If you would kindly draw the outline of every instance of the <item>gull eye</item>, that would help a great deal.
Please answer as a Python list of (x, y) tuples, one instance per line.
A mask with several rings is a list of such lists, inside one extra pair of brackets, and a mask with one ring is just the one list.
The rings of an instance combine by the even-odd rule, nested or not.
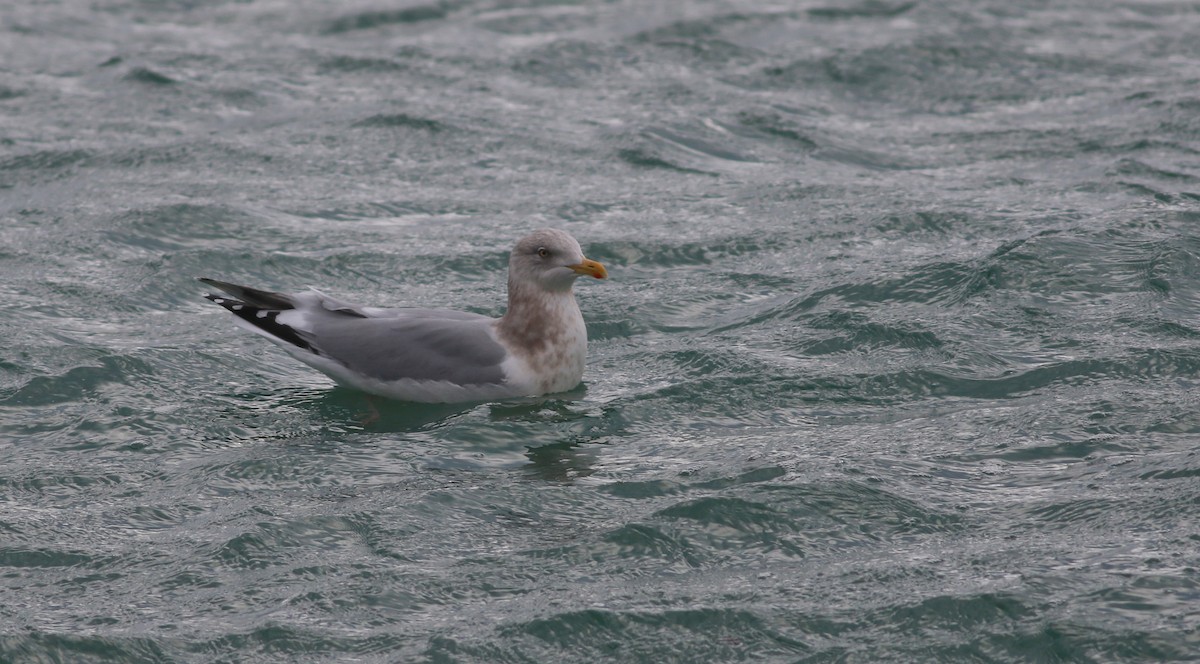
[(538, 256), (542, 258), (546, 258), (550, 255), (550, 251), (544, 247), (539, 247), (536, 252)]

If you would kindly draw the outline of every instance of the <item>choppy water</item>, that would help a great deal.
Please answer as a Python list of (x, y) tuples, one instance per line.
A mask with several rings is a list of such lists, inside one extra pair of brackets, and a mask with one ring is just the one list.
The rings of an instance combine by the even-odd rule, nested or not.
[[(392, 2), (63, 1), (0, 6), (0, 660), (7, 662), (280, 661), (574, 662), (1181, 661), (1200, 657), (1200, 14), (1195, 2), (1067, 1)], [(255, 337), (237, 332), (192, 278), (206, 275), (286, 290), (310, 284), (372, 304), (452, 305), (498, 315), (507, 249), (520, 233), (546, 224), (570, 230), (614, 278), (579, 285), (593, 346), (585, 388), (561, 399), (464, 407), (390, 405), (380, 422), (363, 427), (367, 405)]]

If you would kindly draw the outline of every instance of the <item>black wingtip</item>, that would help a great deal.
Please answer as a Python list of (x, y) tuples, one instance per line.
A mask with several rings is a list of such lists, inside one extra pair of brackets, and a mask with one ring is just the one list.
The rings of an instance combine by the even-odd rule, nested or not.
[(283, 294), (244, 286), (209, 278), (198, 278), (198, 281), (214, 287), (240, 300), (245, 304), (253, 305), (259, 308), (268, 309), (284, 310), (293, 309), (294, 305), (288, 296)]
[(273, 336), (300, 348), (319, 354), (317, 350), (296, 330), (289, 326), (278, 322), (277, 318), (281, 311), (277, 309), (264, 308), (223, 294), (205, 293), (204, 297), (225, 309), (242, 320), (269, 333)]

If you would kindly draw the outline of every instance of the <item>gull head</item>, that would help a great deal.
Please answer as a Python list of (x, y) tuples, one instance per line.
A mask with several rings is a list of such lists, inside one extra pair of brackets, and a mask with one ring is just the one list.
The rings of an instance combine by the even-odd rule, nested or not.
[(511, 254), (509, 264), (509, 285), (531, 285), (545, 291), (569, 291), (575, 279), (583, 274), (600, 280), (608, 277), (604, 265), (585, 257), (579, 244), (569, 233), (555, 229), (542, 229), (533, 232), (518, 241)]

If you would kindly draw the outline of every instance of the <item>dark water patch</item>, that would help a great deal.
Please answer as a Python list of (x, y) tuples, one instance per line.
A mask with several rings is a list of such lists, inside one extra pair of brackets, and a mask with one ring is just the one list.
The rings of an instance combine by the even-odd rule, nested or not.
[(750, 65), (760, 60), (764, 54), (753, 49), (712, 36), (697, 38), (676, 35), (671, 31), (664, 33), (653, 31), (637, 35), (631, 42), (636, 45), (647, 44), (652, 45), (654, 52), (643, 57), (653, 57), (657, 62), (668, 57), (682, 62), (686, 65), (698, 68), (706, 68), (715, 67), (724, 72), (734, 67)]
[(1119, 181), (1116, 183), (1129, 192), (1137, 195), (1141, 197), (1152, 199), (1160, 203), (1169, 204), (1174, 204), (1177, 202), (1174, 196), (1168, 193), (1143, 184), (1133, 182)]
[(672, 162), (658, 155), (654, 154), (651, 150), (643, 148), (624, 148), (617, 151), (616, 156), (623, 161), (637, 168), (652, 169), (664, 169), (689, 174), (716, 176), (716, 173), (686, 167)]
[(663, 268), (691, 266), (706, 266), (744, 256), (752, 256), (770, 248), (775, 249), (772, 238), (767, 237), (761, 238), (749, 235), (734, 235), (723, 237), (715, 237), (703, 242), (657, 243), (650, 245), (641, 243), (616, 241), (589, 243), (589, 257), (619, 266), (637, 266)]
[(178, 83), (175, 79), (153, 70), (145, 67), (135, 67), (128, 72), (122, 79), (127, 81), (154, 86), (169, 86)]
[(753, 371), (759, 364), (749, 360), (739, 353), (715, 349), (713, 350), (682, 350), (672, 353), (670, 358), (675, 366), (680, 370), (682, 376), (690, 376), (698, 378), (737, 374), (741, 375), (746, 371)]
[[(87, 592), (107, 587), (111, 584), (124, 582), (127, 578), (126, 574), (111, 572), (87, 574), (66, 579), (56, 584), (56, 590), (63, 592)], [(116, 617), (109, 616), (91, 618), (88, 624), (97, 625), (106, 625), (119, 624), (120, 620)]]
[[(274, 164), (276, 157), (269, 153), (246, 150), (232, 143), (201, 141), (199, 142), (167, 143), (154, 145), (121, 146), (103, 154), (98, 154), (92, 165), (97, 166), (112, 166), (133, 169), (173, 166), (178, 167), (188, 163), (200, 167), (213, 160), (222, 161), (228, 160), (256, 166), (265, 166)], [(258, 106), (257, 94), (253, 99), (247, 98), (247, 107)]]
[(538, 445), (527, 449), (525, 456), (530, 462), (524, 469), (528, 475), (550, 482), (572, 483), (595, 474), (599, 453), (588, 444), (598, 442), (592, 435), (582, 435), (562, 442)]
[(416, 201), (400, 200), (378, 200), (376, 201), (348, 201), (343, 205), (336, 208), (289, 208), (283, 211), (290, 215), (320, 221), (346, 221), (371, 220), (410, 216), (469, 215), (477, 212), (466, 204), (462, 207), (452, 209), (430, 208)]
[[(785, 295), (767, 302), (765, 306), (755, 306), (737, 322), (716, 329), (715, 332), (725, 332), (747, 327), (753, 327), (780, 320), (799, 321), (809, 317), (814, 309), (829, 307), (841, 308), (877, 304), (911, 303), (924, 304), (956, 304), (977, 296), (995, 285), (999, 271), (985, 262), (975, 263), (948, 262), (925, 265), (902, 276), (865, 282), (842, 284), (808, 294), (789, 297)], [(817, 318), (817, 327), (821, 326), (821, 318)], [(848, 315), (852, 312), (839, 312)]]
[(1162, 409), (1155, 412), (1155, 416), (1151, 423), (1145, 426), (1143, 430), (1147, 432), (1168, 434), (1172, 435), (1181, 434), (1191, 434), (1200, 433), (1200, 414), (1196, 413), (1186, 406), (1183, 412), (1173, 409)]
[[(635, 53), (633, 61), (642, 60), (658, 63), (669, 63), (686, 68), (685, 80), (690, 75), (707, 78), (715, 76), (719, 79), (723, 72), (737, 71), (742, 67), (751, 66), (766, 57), (767, 52), (757, 49), (757, 45), (736, 37), (737, 33), (765, 28), (779, 21), (785, 21), (797, 15), (794, 11), (761, 11), (745, 13), (735, 12), (673, 22), (638, 32), (625, 41)], [(679, 95), (689, 95), (695, 91), (695, 86), (681, 85), (676, 88)]]
[(620, 47), (605, 47), (591, 43), (572, 40), (561, 40), (525, 53), (511, 65), (513, 72), (543, 85), (555, 88), (577, 88), (587, 85), (594, 85), (620, 66), (621, 61), (627, 57)]
[[(858, 561), (840, 572), (848, 587), (855, 589), (868, 588), (885, 585), (896, 587), (907, 587), (944, 582), (945, 578), (935, 561), (927, 560), (886, 560), (877, 562), (866, 562)], [(829, 635), (839, 634), (854, 630), (858, 626), (851, 622), (822, 620), (810, 618), (811, 622), (821, 624), (820, 632)]]
[(173, 573), (155, 586), (166, 593), (178, 592), (182, 594), (189, 591), (221, 588), (223, 584), (218, 576), (208, 571), (202, 572), (184, 569)]
[(1107, 176), (1124, 189), (1140, 196), (1150, 197), (1159, 202), (1171, 204), (1176, 203), (1176, 196), (1186, 192), (1179, 192), (1177, 188), (1193, 185), (1200, 179), (1189, 173), (1158, 168), (1138, 160), (1126, 158), (1121, 160), (1106, 172)]
[(382, 58), (340, 55), (323, 58), (318, 65), (318, 72), (323, 73), (396, 73), (408, 71), (409, 66), (398, 60)]
[(270, 101), (257, 91), (244, 88), (220, 88), (212, 91), (213, 97), (227, 105), (242, 110), (255, 110), (267, 107)]
[[(1141, 197), (1150, 198), (1160, 203), (1173, 204), (1180, 202), (1178, 198), (1191, 199), (1195, 194), (1185, 191), (1179, 191), (1178, 187), (1187, 186), (1196, 182), (1197, 178), (1185, 173), (1158, 170), (1144, 165), (1126, 163), (1109, 173), (1115, 184), (1124, 190)], [(1136, 180), (1126, 179), (1130, 177), (1140, 179)]]
[(1181, 137), (1181, 140), (1166, 143), (1174, 151), (1195, 155), (1198, 150), (1192, 144), (1200, 134), (1200, 118), (1195, 108), (1200, 105), (1200, 100), (1186, 100), (1173, 103), (1166, 113), (1166, 119), (1162, 120), (1156, 128), (1156, 134)]
[[(1195, 570), (1186, 568), (1181, 570), (1176, 569), (1160, 574), (1148, 573), (1128, 580), (1119, 587), (1108, 587), (1093, 593), (1089, 598), (1102, 605), (1105, 610), (1120, 614), (1132, 621), (1148, 621), (1152, 623), (1165, 616), (1186, 617), (1195, 616), (1197, 612), (1192, 603), (1196, 597), (1200, 597), (1200, 579)], [(1150, 558), (1143, 562), (1151, 568), (1163, 568), (1169, 563), (1161, 558)]]
[[(826, 78), (854, 95), (877, 95), (881, 98), (894, 100), (898, 97), (909, 103), (934, 110), (940, 109), (939, 104), (954, 101), (973, 104), (986, 99), (1011, 101), (1021, 98), (1032, 87), (1022, 83), (1020, 77), (1011, 77), (1006, 69), (1021, 66), (1030, 66), (1037, 59), (990, 46), (995, 41), (984, 34), (979, 41), (968, 41), (968, 35), (960, 35), (956, 38), (927, 38), (903, 46), (889, 46), (827, 57), (819, 63)], [(1058, 71), (1059, 67), (1046, 67), (1051, 71)]]
[(619, 481), (602, 486), (600, 490), (613, 496), (620, 498), (640, 499), (653, 498), (677, 494), (685, 490), (685, 485), (680, 483), (666, 480), (648, 480), (646, 481)]
[[(368, 402), (367, 395), (356, 390), (335, 386), (318, 391), (314, 397), (306, 395), (294, 401), (297, 407), (324, 421), (347, 423), (347, 430), (366, 430), (379, 433), (407, 433), (435, 429), (452, 421), (458, 416), (471, 410), (473, 406), (457, 404), (422, 404), (394, 401), (378, 401)], [(378, 419), (369, 422), (372, 402), (378, 414)]]
[(440, 20), (446, 18), (450, 7), (446, 4), (440, 3), (393, 10), (369, 11), (346, 15), (330, 21), (322, 30), (323, 34), (332, 35), (355, 31)]
[[(859, 547), (894, 538), (958, 531), (965, 526), (962, 517), (923, 507), (912, 501), (881, 490), (854, 483), (841, 483), (793, 486), (767, 483), (750, 485), (736, 492), (742, 497), (723, 495), (688, 499), (654, 512), (653, 519), (675, 524), (672, 528), (708, 557), (742, 551), (749, 547), (773, 554), (799, 558), (848, 547)], [(727, 494), (733, 487), (722, 490)]]
[(97, 165), (112, 166), (136, 169), (161, 165), (181, 164), (193, 160), (197, 157), (195, 147), (187, 145), (168, 145), (135, 147), (99, 156), (96, 160)]
[[(1107, 237), (1074, 236), (1045, 232), (1034, 237), (1007, 242), (985, 256), (975, 260), (925, 264), (896, 277), (890, 276), (867, 282), (841, 284), (797, 299), (776, 310), (762, 312), (746, 323), (753, 323), (780, 317), (796, 317), (829, 297), (848, 304), (909, 302), (931, 304), (958, 304), (1000, 292), (1033, 293), (1065, 302), (1091, 300), (1097, 296), (1112, 293), (1152, 291), (1161, 292), (1170, 285), (1152, 273), (1161, 270), (1155, 266), (1176, 254), (1175, 248), (1117, 241)], [(1091, 278), (1098, 270), (1105, 273), (1104, 280)]]
[(779, 14), (762, 14), (724, 13), (697, 19), (676, 21), (664, 25), (639, 32), (636, 36), (637, 41), (658, 42), (666, 40), (700, 41), (717, 36), (720, 32), (720, 28), (744, 24), (749, 21), (760, 20), (767, 20), (771, 18), (782, 18)]
[(915, 211), (889, 215), (876, 224), (875, 228), (880, 232), (897, 235), (909, 238), (915, 235), (945, 235), (960, 231), (965, 228), (969, 228), (976, 221), (969, 216), (961, 212), (952, 212), (928, 210), (926, 211)]
[(108, 487), (118, 488), (125, 484), (127, 480), (133, 481), (132, 477), (116, 474), (87, 474), (74, 471), (43, 468), (38, 472), (34, 473), (24, 469), (13, 469), (10, 476), (0, 476), (0, 486), (6, 489), (14, 496), (34, 496), (45, 499), (65, 499), (88, 495)]
[(688, 485), (690, 489), (713, 490), (719, 490), (746, 484), (753, 484), (771, 481), (782, 477), (788, 473), (784, 468), (777, 466), (768, 466), (752, 469), (731, 477), (721, 477)]
[[(1108, 70), (1113, 77), (1133, 73), (1123, 64), (1068, 55), (1036, 53), (1016, 48), (1002, 40), (1001, 33), (980, 28), (963, 28), (951, 35), (923, 36), (906, 43), (845, 50), (824, 57), (799, 59), (783, 65), (770, 64), (751, 74), (741, 74), (730, 80), (740, 86), (755, 89), (830, 89), (853, 99), (949, 115), (972, 112), (985, 103), (1020, 103), (1052, 80), (1070, 81), (1066, 72), (1086, 70), (1094, 72)], [(1029, 72), (1042, 72), (1037, 77)]]
[(649, 611), (616, 611), (595, 609), (560, 613), (552, 617), (519, 623), (502, 628), (500, 635), (507, 637), (532, 637), (543, 644), (531, 653), (536, 659), (543, 647), (553, 648), (558, 657), (564, 654), (578, 662), (615, 657), (627, 661), (643, 661), (654, 658), (665, 648), (681, 661), (738, 661), (750, 658), (777, 656), (793, 656), (807, 652), (810, 647), (803, 641), (776, 631), (754, 612), (734, 609), (695, 608), (691, 609), (664, 609)]
[[(249, 251), (256, 251), (265, 248), (257, 241), (270, 233), (264, 226), (271, 224), (268, 219), (241, 209), (220, 205), (174, 204), (127, 211), (110, 222), (112, 230), (104, 231), (109, 241), (140, 251), (179, 251), (191, 248), (210, 248), (216, 243)], [(252, 235), (245, 235), (246, 228), (256, 229)]]
[(1078, 524), (1086, 524), (1092, 522), (1108, 522), (1114, 510), (1114, 501), (1106, 498), (1096, 498), (1094, 499), (1082, 499), (1056, 503), (1031, 509), (1029, 513), (1032, 518), (1052, 528), (1067, 527)]
[(215, 488), (225, 485), (232, 487), (244, 487), (251, 489), (256, 486), (268, 485), (287, 486), (289, 477), (296, 476), (307, 464), (314, 463), (298, 455), (289, 454), (263, 458), (257, 457), (246, 459), (241, 459), (209, 469), (210, 477), (210, 487)]
[(142, 360), (131, 356), (106, 355), (95, 359), (99, 366), (76, 366), (57, 376), (35, 376), (16, 389), (0, 395), (0, 407), (42, 407), (50, 405), (76, 402), (101, 398), (106, 385), (113, 383), (122, 384), (144, 380), (157, 373), (156, 368)]
[(629, 425), (626, 416), (617, 409), (610, 407), (580, 411), (566, 399), (581, 397), (583, 393), (577, 391), (576, 396), (557, 395), (553, 398), (530, 399), (542, 405), (526, 407), (525, 413), (515, 412), (513, 407), (493, 406), (446, 419), (438, 425), (438, 438), (451, 441), (462, 453), (431, 460), (435, 468), (458, 469), (476, 468), (486, 472), (491, 462), (543, 480), (564, 481), (589, 475), (595, 471), (590, 467), (599, 451), (589, 446), (605, 443), (611, 436), (621, 435)]
[(816, 149), (818, 144), (809, 134), (801, 128), (789, 122), (778, 114), (768, 113), (742, 112), (737, 117), (739, 123), (742, 127), (774, 139), (783, 139), (800, 151), (810, 151)]
[(31, 171), (37, 173), (65, 169), (75, 166), (87, 166), (95, 156), (90, 151), (79, 149), (72, 150), (46, 150), (13, 156), (0, 160), (0, 172), (11, 171)]
[[(1158, 147), (1153, 143), (1144, 139), (1131, 139), (1126, 132), (1100, 136), (1094, 132), (1067, 127), (1060, 127), (1052, 129), (1004, 129), (948, 133), (944, 135), (947, 146), (970, 146), (970, 151), (962, 157), (975, 161), (1019, 159), (1042, 161), (1056, 157), (1067, 159), (1074, 159), (1081, 153), (1096, 152), (1114, 154), (1123, 154)], [(1018, 184), (1028, 186), (1032, 182), (1021, 179)]]
[(798, 529), (785, 515), (777, 512), (767, 505), (738, 498), (706, 497), (687, 501), (656, 512), (655, 517), (671, 520), (687, 520), (710, 526), (727, 527), (735, 531), (747, 533), (766, 532), (790, 532)]
[(57, 633), (39, 630), (32, 630), (21, 635), (12, 634), (0, 636), (0, 659), (11, 662), (144, 662), (148, 664), (166, 664), (176, 661), (169, 646), (164, 646), (161, 639), (142, 637), (130, 637)]
[(1139, 479), (1148, 480), (1169, 480), (1184, 479), (1200, 477), (1200, 468), (1173, 468), (1147, 472), (1139, 475)]
[[(667, 371), (661, 387), (655, 387), (629, 399), (627, 409), (658, 411), (670, 410), (674, 424), (666, 429), (668, 438), (685, 434), (688, 438), (706, 430), (711, 432), (713, 445), (723, 436), (745, 429), (788, 427), (807, 427), (809, 422), (795, 411), (820, 399), (838, 397), (819, 391), (817, 387), (793, 373), (779, 371), (759, 362), (754, 378), (738, 374), (682, 380), (672, 371)], [(862, 403), (869, 400), (847, 396), (843, 398), (845, 403)], [(710, 440), (701, 434), (700, 440)]]
[(802, 281), (794, 277), (762, 272), (726, 272), (720, 275), (721, 279), (743, 291), (765, 296), (769, 296), (781, 292), (794, 292), (800, 288)]
[(185, 643), (186, 652), (219, 660), (233, 653), (239, 653), (239, 657), (257, 656), (265, 659), (289, 655), (310, 657), (316, 654), (353, 651), (352, 639), (341, 639), (326, 635), (318, 631), (296, 626), (279, 625), (269, 622), (252, 630), (227, 633), (219, 637)]
[(818, 316), (810, 321), (810, 326), (839, 331), (837, 336), (804, 341), (798, 344), (798, 351), (808, 355), (824, 355), (865, 351), (881, 348), (892, 348), (912, 350), (930, 350), (943, 348), (944, 343), (933, 332), (922, 330), (908, 330), (889, 325), (874, 323), (864, 320), (850, 320), (862, 317), (844, 312), (837, 312)]
[(445, 130), (448, 126), (438, 121), (402, 113), (375, 115), (355, 123), (351, 126), (362, 128), (380, 128), (413, 129), (435, 133)]
[(1095, 385), (1099, 382), (1115, 380), (1143, 381), (1192, 376), (1200, 367), (1200, 359), (1185, 353), (1159, 351), (1151, 349), (1120, 360), (1098, 359), (1083, 359), (1052, 362), (1022, 371), (1013, 369), (1000, 376), (985, 378), (970, 377), (937, 371), (919, 369), (873, 374), (811, 378), (793, 384), (796, 390), (816, 390), (825, 398), (846, 399), (852, 402), (879, 403), (899, 403), (911, 399), (959, 397), (974, 399), (1012, 399), (1039, 393), (1051, 387)]
[(926, 265), (899, 279), (882, 280), (875, 283), (851, 285), (842, 290), (833, 289), (840, 298), (849, 301), (883, 302), (902, 301), (924, 303), (962, 303), (989, 290), (1001, 287), (1002, 270), (997, 260), (1012, 250), (1008, 245), (1004, 245), (981, 260), (962, 262), (942, 262)]
[(479, 21), (477, 25), (486, 30), (506, 35), (532, 35), (557, 33), (562, 34), (595, 26), (593, 18), (584, 12), (565, 11), (547, 13), (536, 7), (511, 10), (508, 15)]
[(808, 15), (818, 19), (835, 20), (866, 18), (892, 18), (906, 13), (917, 6), (917, 2), (883, 2), (872, 0), (841, 7), (828, 6), (824, 7), (814, 7), (807, 10)]
[(11, 568), (33, 568), (90, 566), (99, 562), (96, 557), (81, 553), (66, 551), (43, 549), (5, 548), (0, 548), (0, 567)]
[[(805, 33), (811, 26), (803, 10), (783, 5), (771, 7), (729, 5), (723, 11), (709, 15), (693, 16), (639, 32), (631, 39), (632, 43), (653, 45), (657, 51), (647, 56), (659, 61), (665, 56), (684, 56), (683, 61), (691, 67), (720, 79), (723, 74), (777, 59), (783, 53), (791, 53), (793, 42), (780, 41), (780, 34), (794, 29)], [(804, 37), (805, 43), (812, 43), (810, 34)]]
[(168, 530), (183, 524), (189, 516), (199, 515), (203, 510), (198, 506), (181, 506), (175, 505), (165, 506), (137, 505), (129, 508), (111, 517), (111, 522), (120, 524), (123, 529), (143, 532)]
[(285, 537), (281, 538), (256, 532), (246, 532), (227, 540), (212, 552), (211, 559), (227, 567), (238, 569), (264, 569), (278, 564), (278, 551), (294, 548), (296, 542)]
[(1017, 463), (1034, 463), (1053, 460), (1085, 460), (1103, 453), (1129, 453), (1131, 448), (1108, 436), (1095, 436), (1082, 441), (1058, 442), (1021, 446), (996, 455), (995, 458)]
[(631, 523), (604, 534), (601, 542), (608, 547), (617, 547), (609, 556), (607, 551), (592, 550), (589, 557), (595, 560), (644, 560), (670, 564), (678, 562), (692, 568), (702, 567), (709, 558), (705, 552), (674, 531), (647, 524)]
[(986, 652), (991, 656), (1016, 661), (1078, 662), (1082, 664), (1099, 661), (1125, 661), (1188, 662), (1194, 660), (1194, 644), (1176, 630), (1166, 631), (1152, 629), (1140, 630), (1132, 628), (1113, 630), (1056, 618), (1040, 628), (1028, 628), (1009, 635), (988, 635)]
[(808, 548), (812, 539), (828, 536), (827, 532), (802, 530), (803, 524), (765, 504), (731, 497), (706, 497), (680, 503), (654, 513), (654, 519), (667, 522), (678, 537), (684, 540), (695, 552), (685, 559), (692, 566), (719, 566), (732, 556), (749, 560), (759, 555), (796, 559), (800, 559), (809, 555)]
[(817, 86), (821, 82), (820, 66), (816, 61), (809, 59), (799, 59), (786, 64), (760, 64), (756, 70), (748, 73), (732, 73), (722, 79), (732, 85), (751, 91), (768, 91), (789, 90), (809, 86)]
[(1187, 379), (1195, 376), (1200, 369), (1200, 352), (1188, 349), (1132, 348), (1127, 351), (1127, 357), (1122, 361), (1114, 363), (1114, 370), (1108, 375), (1139, 380), (1153, 380), (1176, 377)]
[(512, 652), (510, 648), (494, 642), (475, 642), (464, 637), (454, 638), (438, 635), (429, 639), (428, 647), (422, 653), (427, 662), (467, 662), (471, 661), (521, 664), (536, 661), (520, 652)]
[(1138, 176), (1171, 181), (1194, 182), (1198, 180), (1197, 176), (1188, 173), (1172, 171), (1154, 167), (1136, 159), (1126, 158), (1118, 161), (1107, 174), (1111, 176)]
[(843, 481), (805, 485), (766, 484), (755, 488), (756, 495), (795, 515), (803, 515), (817, 523), (837, 523), (849, 529), (847, 535), (877, 537), (955, 532), (965, 529), (968, 525), (964, 517), (953, 513), (927, 507), (915, 501), (885, 490), (856, 482)]
[(1038, 607), (1027, 604), (1020, 596), (1009, 593), (984, 593), (979, 595), (957, 596), (943, 595), (926, 598), (916, 603), (891, 607), (869, 612), (864, 617), (864, 622), (882, 626), (912, 635), (941, 630), (957, 631), (963, 629), (996, 629), (1006, 625), (1015, 628), (1025, 619), (1036, 615)]

